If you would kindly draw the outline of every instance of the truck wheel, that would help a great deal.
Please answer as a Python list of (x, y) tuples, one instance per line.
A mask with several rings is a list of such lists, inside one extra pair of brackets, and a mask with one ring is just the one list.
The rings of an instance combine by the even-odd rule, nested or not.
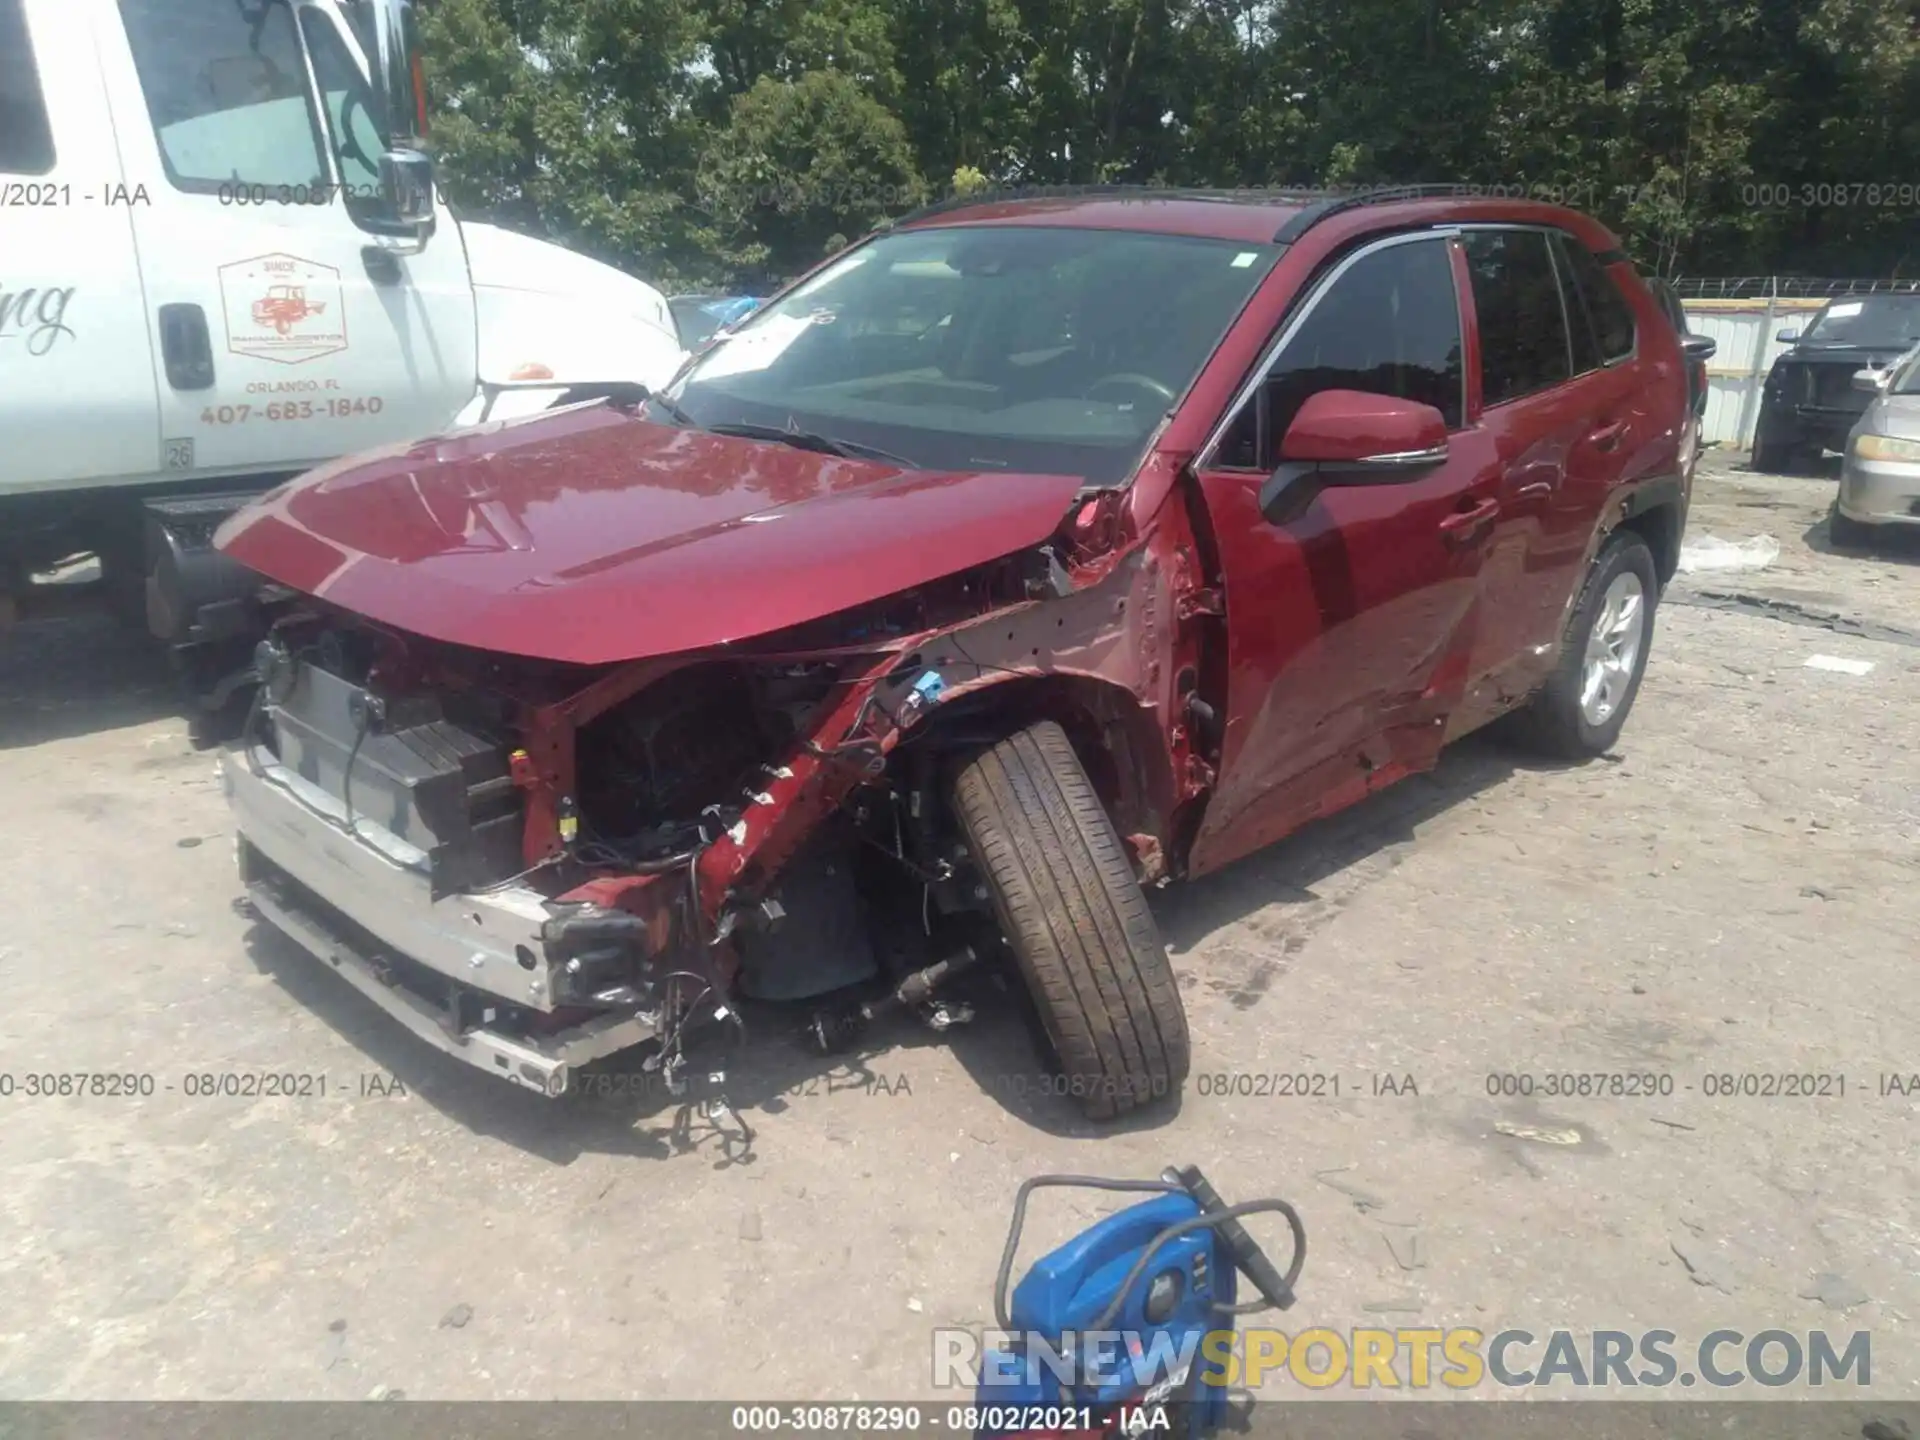
[(119, 624), (129, 629), (143, 632), (146, 628), (147, 569), (140, 536), (136, 531), (130, 534), (119, 533), (103, 540), (96, 553), (101, 572), (102, 588), (110, 613)]
[(1570, 616), (1559, 664), (1547, 684), (1516, 717), (1516, 733), (1533, 748), (1562, 759), (1583, 760), (1606, 752), (1616, 742), (1636, 698), (1651, 647), (1659, 588), (1653, 556), (1643, 537), (1632, 531), (1619, 529), (1610, 536), (1591, 565), (1588, 576)]
[(1190, 1067), (1189, 1034), (1172, 966), (1120, 839), (1060, 726), (1048, 720), (1016, 733), (973, 757), (958, 773), (952, 789), (953, 807), (1064, 1072), (1064, 1083), (1091, 1119), (1109, 1119), (1181, 1089)]

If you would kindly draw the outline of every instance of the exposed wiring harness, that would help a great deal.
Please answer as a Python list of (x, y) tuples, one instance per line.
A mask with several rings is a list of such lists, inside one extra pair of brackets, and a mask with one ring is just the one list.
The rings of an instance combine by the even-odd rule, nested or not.
[[(685, 1039), (703, 1004), (712, 1001), (714, 1018), (728, 1021), (732, 1042), (729, 1060), (744, 1049), (747, 1038), (743, 1017), (722, 997), (723, 981), (711, 969), (706, 975), (685, 968), (665, 972), (660, 1045), (655, 1064), (673, 1094), (681, 1092), (677, 1076), (686, 1063)], [(708, 949), (701, 909), (698, 868), (708, 843), (704, 843), (685, 854), (686, 884), (683, 906), (687, 946), (693, 954), (706, 958)], [(750, 1148), (755, 1137), (750, 1125), (720, 1096), (717, 1105), (709, 1104), (706, 1113), (720, 1131), (727, 1150)], [(680, 987), (684, 980), (700, 986), (690, 1001), (682, 1002)], [(731, 1116), (740, 1134), (730, 1136), (720, 1122), (722, 1114)], [(671, 868), (671, 861), (657, 862), (660, 870)]]
[(358, 707), (360, 714), (355, 736), (345, 760), (342, 783), (342, 798), (344, 817), (343, 829), (351, 838), (359, 839), (353, 804), (353, 782), (358, 756), (371, 729), (374, 717), (374, 706), (370, 701), (362, 700)]

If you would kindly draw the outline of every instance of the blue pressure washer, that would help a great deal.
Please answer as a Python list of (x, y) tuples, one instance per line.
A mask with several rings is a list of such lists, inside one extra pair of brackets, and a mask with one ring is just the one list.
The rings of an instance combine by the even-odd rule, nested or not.
[[(1209, 1364), (1202, 1347), (1209, 1332), (1231, 1330), (1239, 1315), (1292, 1307), (1307, 1248), (1302, 1218), (1287, 1201), (1269, 1198), (1228, 1206), (1197, 1167), (1167, 1168), (1157, 1182), (1058, 1175), (1036, 1177), (1021, 1185), (995, 1285), (995, 1316), (1009, 1342), (982, 1357), (977, 1395), (980, 1439), (1021, 1435), (1137, 1435), (1151, 1432), (1194, 1440), (1215, 1432), (1227, 1416), (1227, 1388), (1202, 1380)], [(1008, 1299), (1008, 1286), (1031, 1192), (1050, 1187), (1155, 1193), (1155, 1197), (1109, 1216), (1035, 1262)], [(1240, 1216), (1280, 1213), (1291, 1231), (1292, 1256), (1284, 1276), (1240, 1223)], [(1238, 1276), (1249, 1280), (1261, 1298), (1237, 1302)]]

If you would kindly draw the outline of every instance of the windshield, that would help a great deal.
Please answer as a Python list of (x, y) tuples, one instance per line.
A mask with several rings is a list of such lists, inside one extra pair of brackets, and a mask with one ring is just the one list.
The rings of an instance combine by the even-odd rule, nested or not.
[(1898, 346), (1903, 348), (1920, 340), (1920, 293), (1863, 297), (1831, 302), (1816, 318), (1802, 339), (1811, 342), (1868, 346)]
[(1920, 395), (1920, 345), (1894, 364), (1894, 371), (1888, 387), (1888, 393), (1903, 395)]
[(759, 302), (749, 297), (722, 297), (692, 295), (671, 297), (668, 303), (677, 328), (681, 347), (690, 352), (705, 344), (724, 325), (737, 323), (756, 308)]
[(672, 395), (701, 426), (770, 425), (886, 449), (924, 468), (1013, 470), (1081, 475), (1097, 484), (1125, 480), (1153, 428), (1186, 388), (1279, 253), (1276, 247), (1132, 232), (1020, 226), (966, 226), (887, 234), (848, 254), (752, 318), (691, 365)]

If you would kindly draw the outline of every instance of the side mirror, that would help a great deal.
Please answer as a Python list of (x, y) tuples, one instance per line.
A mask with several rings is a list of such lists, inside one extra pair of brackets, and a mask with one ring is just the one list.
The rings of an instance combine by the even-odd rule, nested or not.
[(1408, 483), (1421, 478), (1446, 461), (1449, 451), (1445, 418), (1437, 408), (1407, 399), (1359, 391), (1327, 390), (1313, 395), (1302, 405), (1286, 431), (1280, 447), (1281, 465), (1263, 486), (1258, 500), (1263, 514), (1271, 523), (1284, 523), (1297, 518), (1320, 490), (1332, 486)]
[(1800, 337), (1800, 331), (1792, 329), (1785, 329), (1778, 332), (1775, 337), (1777, 342), (1787, 344), (1797, 342)]
[(355, 13), (350, 19), (367, 52), (368, 79), (376, 100), (374, 111), (386, 136), (386, 147), (377, 162), (381, 214), (369, 227), (377, 232), (410, 236), (418, 246), (425, 246), (434, 225), (434, 173), (427, 147), (428, 106), (419, 37), (414, 14), (415, 0), (346, 0)]
[(1682, 347), (1684, 356), (1689, 362), (1703, 363), (1712, 358), (1717, 352), (1717, 342), (1710, 337), (1688, 333), (1682, 336)]
[(1884, 391), (1892, 373), (1891, 367), (1882, 370), (1864, 369), (1857, 370), (1852, 377), (1852, 389), (1877, 396)]
[(431, 226), (434, 218), (434, 171), (431, 157), (417, 149), (388, 150), (379, 157), (378, 164), (381, 194), (387, 214), (385, 218), (400, 226), (422, 231)]

